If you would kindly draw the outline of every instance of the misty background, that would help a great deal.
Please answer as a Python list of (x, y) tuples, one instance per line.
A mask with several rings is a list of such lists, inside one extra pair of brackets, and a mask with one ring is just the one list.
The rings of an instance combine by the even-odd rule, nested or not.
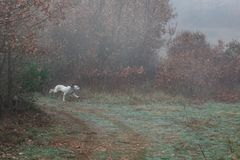
[[(11, 89), (12, 84), (26, 88), (26, 92), (45, 92), (55, 84), (78, 84), (86, 89), (101, 90), (114, 92), (121, 90), (129, 93), (131, 89), (138, 89), (143, 91), (158, 88), (165, 91), (190, 97), (202, 97), (210, 95), (214, 98), (218, 95), (225, 92), (231, 95), (239, 95), (238, 90), (232, 93), (233, 89), (240, 87), (240, 34), (237, 29), (240, 24), (238, 17), (240, 2), (236, 0), (204, 0), (200, 1), (194, 0), (139, 0), (135, 1), (115, 0), (79, 0), (72, 1), (62, 0), (60, 8), (57, 3), (47, 1), (34, 7), (27, 3), (21, 4), (17, 1), (13, 3), (5, 3), (6, 7), (1, 13), (7, 18), (0, 18), (0, 24), (10, 24), (9, 26), (1, 25), (0, 42), (2, 48), (0, 71), (3, 76), (1, 85), (5, 87), (2, 94), (10, 99), (12, 94)], [(12, 14), (11, 8), (21, 5), (29, 12), (26, 16), (25, 10), (20, 10), (18, 14)], [(14, 94), (22, 93), (22, 87), (18, 88)], [(39, 15), (31, 11), (38, 9)], [(13, 77), (18, 77), (19, 81), (13, 81)], [(29, 31), (29, 25), (34, 27)], [(28, 15), (33, 15), (29, 20)], [(46, 10), (46, 6), (52, 6)], [(5, 45), (11, 43), (11, 46)]]
[(239, 17), (240, 15), (240, 1), (238, 0), (181, 0), (170, 0), (177, 15), (173, 22), (177, 24), (177, 31), (198, 31), (202, 32), (207, 35), (207, 39), (212, 43), (216, 43), (220, 39), (227, 42), (233, 40), (240, 40), (240, 31), (239, 33), (240, 21)]
[(240, 34), (238, 30), (240, 25), (239, 14), (240, 0), (0, 0), (0, 159), (46, 159), (71, 160), (80, 159), (109, 160), (160, 159), (231, 160), (240, 160)]

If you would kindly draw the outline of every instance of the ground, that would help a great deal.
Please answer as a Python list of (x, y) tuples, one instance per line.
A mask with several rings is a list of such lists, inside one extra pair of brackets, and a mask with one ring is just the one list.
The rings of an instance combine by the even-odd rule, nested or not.
[(202, 103), (196, 105), (189, 103), (178, 97), (169, 98), (165, 97), (157, 98), (153, 96), (132, 96), (104, 94), (98, 94), (76, 100), (69, 98), (67, 102), (62, 102), (60, 97), (40, 96), (36, 102), (39, 109), (35, 114), (27, 114), (21, 119), (32, 119), (22, 124), (18, 122), (19, 129), (15, 124), (5, 124), (5, 129), (0, 136), (3, 142), (0, 147), (0, 153), (1, 159), (18, 159), (63, 160), (68, 159), (73, 160), (77, 159), (90, 160), (189, 160), (212, 160), (236, 160), (240, 158), (240, 104), (229, 104), (212, 102)]

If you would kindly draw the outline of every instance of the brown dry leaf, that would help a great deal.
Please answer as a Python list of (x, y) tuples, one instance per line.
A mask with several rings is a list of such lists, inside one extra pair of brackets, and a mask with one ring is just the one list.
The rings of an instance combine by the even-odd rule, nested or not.
[(232, 160), (239, 160), (236, 154), (232, 154)]

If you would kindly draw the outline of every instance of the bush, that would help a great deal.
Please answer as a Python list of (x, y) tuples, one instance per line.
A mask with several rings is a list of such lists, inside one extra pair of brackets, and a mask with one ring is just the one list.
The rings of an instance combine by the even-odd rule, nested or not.
[[(184, 32), (176, 37), (172, 42), (168, 50), (168, 56), (161, 62), (157, 76), (157, 86), (161, 88), (176, 94), (180, 94), (188, 97), (205, 98), (211, 98), (231, 101), (235, 101), (239, 98), (234, 94), (239, 92), (238, 88), (240, 81), (239, 74), (240, 76), (240, 43), (236, 41), (231, 42), (225, 45), (219, 42), (218, 46), (211, 46), (206, 40), (204, 34), (198, 33)], [(231, 91), (230, 93), (225, 91)], [(225, 93), (220, 95), (219, 93)]]
[(168, 56), (167, 58), (163, 60), (159, 68), (159, 72), (157, 76), (157, 85), (162, 88), (178, 94), (180, 94), (190, 97), (201, 96), (205, 96), (209, 94), (214, 88), (215, 80), (215, 70), (213, 60), (214, 62), (214, 54), (213, 54), (210, 46), (207, 42), (204, 35), (200, 33), (192, 33), (186, 32), (178, 36), (173, 40), (172, 44), (169, 49)]
[(29, 65), (28, 63), (24, 70), (22, 81), (22, 85), (24, 89), (25, 92), (38, 92), (42, 91), (43, 87), (43, 86), (46, 82), (48, 78), (49, 74), (48, 69), (46, 67), (42, 67), (38, 65), (35, 63), (30, 63)]

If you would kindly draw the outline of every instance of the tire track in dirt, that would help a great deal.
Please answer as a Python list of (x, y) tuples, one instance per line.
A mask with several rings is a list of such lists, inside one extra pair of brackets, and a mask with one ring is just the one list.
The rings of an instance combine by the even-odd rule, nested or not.
[[(146, 138), (142, 136), (131, 128), (116, 118), (117, 117), (107, 115), (103, 109), (97, 109), (75, 108), (71, 107), (71, 112), (67, 110), (72, 106), (65, 106), (65, 105), (60, 108), (64, 110), (59, 111), (56, 109), (50, 111), (46, 106), (44, 110), (50, 114), (53, 114), (58, 117), (62, 118), (67, 119), (69, 124), (73, 123), (78, 125), (84, 132), (80, 135), (85, 137), (83, 138), (76, 137), (64, 138), (64, 137), (56, 140), (54, 145), (65, 145), (70, 147), (70, 149), (74, 151), (79, 156), (87, 160), (90, 159), (95, 159), (94, 154), (95, 156), (96, 152), (105, 153), (109, 156), (108, 157), (110, 160), (115, 153), (121, 153), (122, 155), (120, 159), (129, 159), (136, 160), (143, 159), (145, 153), (145, 149), (149, 144), (146, 139)], [(93, 114), (101, 119), (109, 121), (119, 129), (119, 132), (115, 133), (111, 133), (105, 128), (98, 126), (92, 122), (85, 121), (78, 117), (72, 114), (77, 112), (78, 113)]]
[[(69, 149), (75, 153), (76, 159), (83, 160), (91, 160), (91, 156), (97, 144), (97, 138), (96, 134), (98, 134), (92, 130), (85, 122), (80, 119), (75, 117), (70, 114), (63, 111), (51, 110), (51, 111), (46, 108), (48, 107), (44, 107), (44, 111), (50, 115), (53, 115), (56, 119), (57, 123), (58, 123), (64, 126), (64, 127), (68, 129), (68, 131), (69, 135), (66, 135), (66, 137), (59, 136), (55, 137), (52, 143), (52, 146), (57, 147), (65, 147)], [(75, 130), (71, 128), (72, 124), (76, 125), (80, 128), (80, 132), (73, 131)]]
[[(117, 117), (107, 115), (106, 112), (106, 110), (100, 109), (94, 109), (78, 108), (74, 108), (72, 109), (76, 112), (88, 113), (93, 114), (98, 117), (106, 120), (109, 121), (120, 129), (120, 131), (116, 134), (118, 135), (109, 135), (106, 129), (102, 128), (102, 132), (99, 132), (97, 133), (106, 134), (101, 136), (104, 136), (106, 138), (111, 139), (111, 142), (109, 142), (113, 144), (109, 146), (111, 147), (106, 149), (110, 151), (111, 152), (113, 152), (115, 150), (126, 152), (123, 150), (127, 150), (131, 152), (131, 159), (135, 159), (137, 160), (142, 159), (145, 153), (145, 148), (150, 144), (147, 139), (148, 138), (144, 137), (138, 133), (130, 127), (126, 125), (121, 121), (116, 118)], [(121, 148), (117, 143), (116, 145), (116, 137), (120, 135), (120, 136), (125, 139), (117, 142), (122, 144), (126, 147), (125, 148)], [(107, 134), (107, 138), (106, 136)]]

